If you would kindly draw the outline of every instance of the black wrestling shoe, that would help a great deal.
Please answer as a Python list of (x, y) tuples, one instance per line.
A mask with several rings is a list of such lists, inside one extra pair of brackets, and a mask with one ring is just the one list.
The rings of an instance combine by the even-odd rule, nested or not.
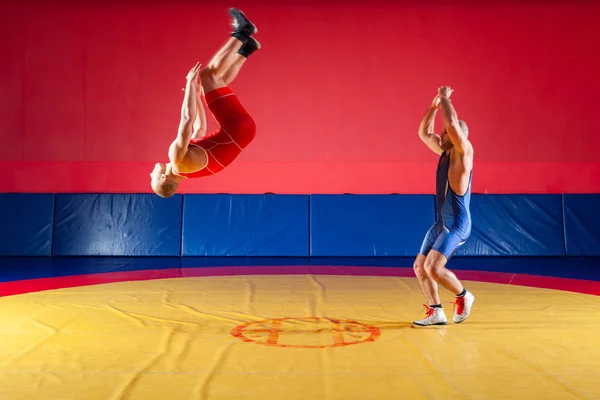
[(238, 55), (239, 54), (247, 58), (253, 53), (256, 51), (261, 48), (261, 46), (259, 42), (254, 38), (253, 37), (249, 37), (242, 45), (238, 51)]
[(258, 31), (256, 27), (245, 15), (242, 11), (236, 8), (230, 8), (229, 12), (233, 19), (232, 25), (234, 30), (231, 35), (243, 41), (244, 41), (254, 34)]

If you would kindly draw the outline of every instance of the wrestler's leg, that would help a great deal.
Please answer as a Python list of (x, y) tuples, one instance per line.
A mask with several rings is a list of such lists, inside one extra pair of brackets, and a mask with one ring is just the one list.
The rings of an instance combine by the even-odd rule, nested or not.
[(437, 283), (456, 295), (454, 315), (453, 320), (458, 323), (464, 321), (470, 313), (474, 301), (474, 297), (463, 285), (453, 272), (446, 268), (447, 262), (466, 241), (467, 239), (452, 231), (444, 231), (429, 253), (425, 262), (425, 269), (428, 275), (432, 277)]
[(247, 59), (246, 57), (240, 56), (242, 57), (237, 57), (233, 62), (229, 68), (223, 75), (223, 81), (224, 81), (226, 85), (230, 85), (234, 80), (237, 76), (240, 70), (244, 64)]
[(427, 301), (430, 306), (439, 304), (440, 302), (437, 283), (428, 275), (425, 269), (425, 261), (427, 256), (439, 235), (437, 225), (433, 225), (428, 231), (424, 239), (419, 252), (414, 262), (413, 269), (422, 292)]
[(428, 302), (424, 305), (426, 309), (426, 317), (412, 322), (416, 325), (424, 326), (446, 324), (447, 320), (439, 296), (437, 282), (428, 274), (425, 268), (425, 264), (429, 254), (443, 231), (438, 225), (433, 225), (426, 234), (419, 252), (415, 260), (413, 268), (422, 292)]
[(429, 253), (425, 261), (425, 270), (430, 277), (443, 287), (456, 295), (461, 294), (464, 288), (460, 281), (453, 272), (446, 268), (447, 260), (446, 255), (438, 250), (432, 249)]
[(207, 65), (205, 69), (211, 69), (216, 75), (223, 76), (232, 65), (239, 57), (237, 57), (239, 51), (243, 44), (241, 40), (235, 37), (230, 37), (228, 41), (224, 45), (213, 57)]
[[(256, 126), (254, 121), (241, 103), (237, 96), (226, 83), (222, 76), (218, 75), (214, 69), (208, 68), (201, 72), (201, 79), (205, 92), (205, 100), (213, 116), (220, 126), (218, 130), (211, 137), (215, 135), (225, 135), (241, 149), (242, 149), (252, 142), (255, 136)], [(236, 53), (236, 57), (244, 57), (243, 55)]]
[[(225, 44), (213, 57), (207, 65), (207, 69), (211, 70), (213, 74), (221, 76), (225, 84), (228, 85), (234, 80), (245, 61), (250, 55), (261, 47), (257, 40), (251, 37), (257, 31), (256, 27), (245, 15), (242, 11), (236, 8), (230, 8), (230, 14), (233, 19), (233, 24), (234, 29), (229, 39)], [(204, 88), (207, 92), (216, 88)]]
[[(249, 38), (243, 43), (238, 39), (232, 37), (219, 53), (210, 61), (208, 65), (201, 73), (202, 85), (206, 94), (207, 93), (219, 88), (227, 86), (233, 81), (250, 55), (260, 48), (260, 44), (253, 38)], [(238, 42), (233, 44), (230, 42)]]

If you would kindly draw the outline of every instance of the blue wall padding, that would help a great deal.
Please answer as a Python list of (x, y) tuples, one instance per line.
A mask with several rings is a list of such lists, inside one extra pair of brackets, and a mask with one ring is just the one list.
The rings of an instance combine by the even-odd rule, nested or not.
[(166, 199), (151, 194), (57, 194), (56, 199), (53, 255), (76, 256), (88, 255), (109, 256), (125, 255), (132, 256), (180, 256), (181, 238), (182, 195), (175, 195)]
[[(433, 195), (236, 195), (186, 194), (164, 199), (152, 194), (24, 194), (0, 194), (0, 256), (220, 256), (307, 257), (399, 257), (416, 255), (426, 232), (435, 220), (435, 201)], [(600, 194), (580, 195), (523, 195), (519, 194), (493, 195), (474, 194), (472, 200), (473, 233), (456, 256), (600, 256)]]
[(412, 256), (417, 254), (427, 231), (435, 221), (435, 201), (433, 195), (311, 195), (310, 220), (311, 227), (310, 244), (311, 256)]
[(308, 256), (308, 215), (309, 197), (305, 195), (185, 195), (183, 209), (182, 256)]
[(565, 254), (562, 211), (562, 195), (489, 195), (473, 194), (471, 204), (471, 210), (473, 225), (471, 236), (465, 245), (457, 252), (457, 256), (465, 255), (474, 256), (561, 256)]
[(13, 194), (0, 194), (0, 255), (5, 256), (51, 256), (52, 233), (54, 208), (54, 196), (50, 194)]
[(563, 196), (563, 205), (565, 225), (566, 251), (568, 256), (600, 256), (600, 194), (567, 194)]

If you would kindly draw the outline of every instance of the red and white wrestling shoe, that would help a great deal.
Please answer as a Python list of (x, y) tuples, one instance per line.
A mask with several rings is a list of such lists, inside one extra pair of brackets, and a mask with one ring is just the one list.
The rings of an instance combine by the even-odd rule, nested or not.
[(447, 324), (447, 319), (444, 312), (443, 308), (439, 307), (433, 308), (428, 306), (424, 304), (426, 311), (427, 309), (425, 318), (421, 319), (422, 320), (413, 321), (413, 324), (421, 326), (442, 325)]
[(463, 296), (456, 297), (453, 320), (456, 323), (460, 323), (464, 321), (469, 315), (471, 311), (475, 298), (473, 294), (467, 291), (467, 293)]

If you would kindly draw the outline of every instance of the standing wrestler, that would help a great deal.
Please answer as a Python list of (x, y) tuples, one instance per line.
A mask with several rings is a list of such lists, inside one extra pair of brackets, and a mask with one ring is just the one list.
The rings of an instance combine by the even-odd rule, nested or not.
[[(452, 90), (449, 86), (439, 87), (438, 94), (420, 124), (419, 135), (423, 142), (434, 152), (439, 155), (436, 178), (437, 220), (427, 233), (414, 264), (414, 270), (422, 291), (428, 303), (425, 317), (413, 324), (424, 326), (446, 324), (447, 320), (438, 294), (438, 284), (456, 295), (453, 320), (456, 324), (462, 322), (469, 316), (475, 297), (468, 292), (454, 273), (446, 268), (447, 262), (466, 241), (471, 234), (471, 221), (470, 206), (473, 160), (473, 147), (468, 138), (468, 128), (466, 123), (459, 119), (450, 99)], [(434, 134), (434, 122), (437, 111), (441, 108), (446, 126), (440, 135)]]

